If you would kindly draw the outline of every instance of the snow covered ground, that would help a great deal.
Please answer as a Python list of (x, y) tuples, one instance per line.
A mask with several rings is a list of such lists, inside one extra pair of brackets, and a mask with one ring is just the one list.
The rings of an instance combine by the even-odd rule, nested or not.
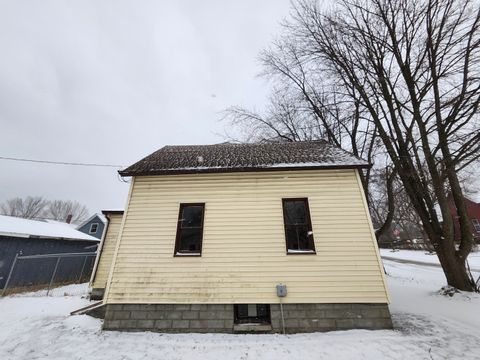
[[(439, 266), (439, 261), (437, 255), (424, 250), (398, 250), (384, 249), (380, 249), (381, 256), (384, 258), (392, 258), (400, 260), (413, 261), (423, 262), (431, 264), (438, 264)], [(468, 258), (468, 261), (471, 268), (480, 271), (480, 251), (476, 251), (471, 253)]]
[[(437, 295), (436, 291), (445, 284), (440, 268), (402, 263), (386, 260), (385, 267), (388, 273), (388, 282), (392, 298), (391, 309), (396, 329), (392, 331), (373, 331), (359, 330), (293, 335), (250, 335), (186, 334), (176, 335), (148, 333), (101, 332), (101, 320), (85, 316), (68, 316), (69, 312), (88, 304), (87, 300), (78, 296), (63, 296), (61, 289), (52, 297), (37, 297), (33, 294), (0, 299), (0, 359), (156, 359), (213, 359), (217, 360), (248, 359), (339, 359), (480, 359), (480, 296), (473, 294), (457, 294), (453, 298)], [(68, 294), (79, 292), (71, 287), (62, 292)]]
[(85, 298), (88, 291), (88, 282), (83, 284), (74, 284), (58, 287), (53, 287), (48, 291), (44, 289), (33, 292), (19, 293), (12, 295), (14, 297), (43, 297), (47, 296), (47, 291), (50, 297), (67, 297), (76, 296), (80, 297), (84, 296)]

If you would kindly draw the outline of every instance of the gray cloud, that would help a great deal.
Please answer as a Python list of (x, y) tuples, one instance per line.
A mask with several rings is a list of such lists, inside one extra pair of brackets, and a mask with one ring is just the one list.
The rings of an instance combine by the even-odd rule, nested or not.
[[(0, 156), (8, 156), (66, 161), (110, 163), (127, 165), (166, 144), (194, 144), (218, 142), (224, 140), (214, 134), (222, 132), (223, 124), (218, 122), (220, 111), (233, 104), (261, 107), (269, 90), (265, 81), (256, 77), (259, 69), (256, 59), (258, 52), (268, 44), (279, 29), (279, 23), (289, 12), (289, 0), (247, 1), (173, 1), (3, 1), (0, 5)], [(115, 169), (105, 168), (80, 168), (0, 161), (0, 201), (16, 196), (42, 195), (48, 198), (71, 199), (85, 203), (92, 212), (105, 208), (120, 208), (124, 206), (128, 186), (118, 180)]]

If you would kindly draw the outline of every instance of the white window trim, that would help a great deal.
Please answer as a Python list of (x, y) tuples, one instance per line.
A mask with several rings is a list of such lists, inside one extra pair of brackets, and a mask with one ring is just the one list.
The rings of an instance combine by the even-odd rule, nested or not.
[[(98, 227), (99, 223), (93, 223), (90, 225), (89, 234), (96, 234), (98, 230)], [(92, 231), (92, 229), (95, 224), (96, 226), (96, 227), (95, 231)]]
[(289, 249), (288, 248), (287, 253), (315, 253), (315, 250), (311, 250), (309, 249), (305, 250)]

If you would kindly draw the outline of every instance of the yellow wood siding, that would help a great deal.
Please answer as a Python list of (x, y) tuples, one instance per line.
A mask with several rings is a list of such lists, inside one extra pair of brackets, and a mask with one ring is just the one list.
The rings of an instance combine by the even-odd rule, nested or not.
[(122, 220), (122, 214), (108, 214), (109, 220), (101, 251), (99, 255), (96, 271), (92, 284), (92, 288), (105, 288), (108, 278), (109, 273), (112, 263), (114, 254), (119, 231), (121, 226)]
[[(288, 288), (288, 296), (284, 299), (284, 303), (387, 303), (388, 299), (381, 264), (368, 213), (356, 170), (314, 170), (310, 171), (284, 171), (247, 173), (179, 175), (139, 177), (134, 178), (126, 212), (106, 295), (107, 303), (277, 303), (275, 284), (284, 283)], [(317, 255), (286, 255), (282, 205), (282, 198), (307, 197), (309, 203)], [(205, 202), (203, 250), (201, 257), (173, 257), (179, 207), (180, 203), (194, 203)]]

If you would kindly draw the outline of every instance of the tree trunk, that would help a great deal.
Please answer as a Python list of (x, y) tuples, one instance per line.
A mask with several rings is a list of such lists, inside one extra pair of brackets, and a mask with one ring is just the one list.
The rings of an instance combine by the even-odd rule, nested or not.
[(453, 239), (446, 239), (442, 238), (442, 235), (438, 235), (437, 241), (434, 243), (440, 244), (435, 249), (446, 278), (449, 285), (463, 291), (470, 291), (468, 292), (476, 291), (476, 285), (471, 274), (467, 269), (465, 260), (456, 255), (456, 251)]
[(387, 179), (386, 184), (387, 196), (388, 208), (388, 212), (385, 221), (375, 233), (376, 238), (378, 244), (380, 237), (386, 233), (390, 228), (392, 224), (395, 212), (395, 202), (393, 186), (393, 182), (395, 178), (396, 174), (396, 170), (394, 168), (389, 174), (389, 170), (387, 167), (386, 172), (386, 177)]

